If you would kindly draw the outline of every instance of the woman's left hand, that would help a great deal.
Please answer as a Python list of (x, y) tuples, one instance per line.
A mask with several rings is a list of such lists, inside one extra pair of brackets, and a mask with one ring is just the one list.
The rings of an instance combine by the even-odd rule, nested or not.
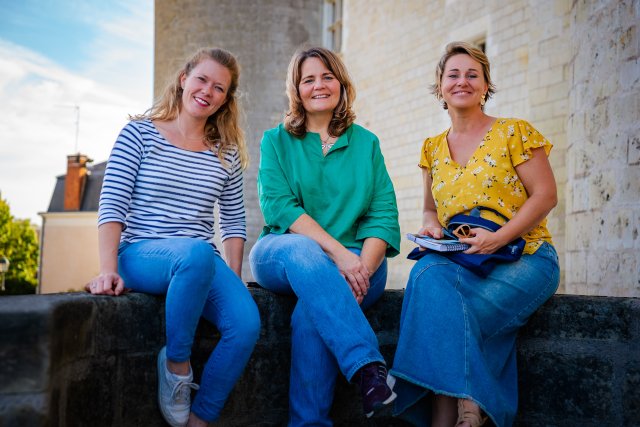
[(463, 253), (472, 254), (476, 253), (481, 254), (491, 254), (507, 244), (509, 242), (504, 242), (499, 233), (490, 231), (482, 228), (471, 228), (472, 237), (464, 238), (459, 238), (459, 242), (471, 245), (472, 246)]

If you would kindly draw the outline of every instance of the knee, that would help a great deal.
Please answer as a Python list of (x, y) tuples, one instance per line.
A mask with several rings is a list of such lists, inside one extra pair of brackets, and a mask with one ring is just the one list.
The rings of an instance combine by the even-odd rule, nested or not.
[(254, 305), (247, 308), (237, 315), (231, 326), (222, 331), (222, 338), (233, 342), (236, 348), (245, 349), (252, 349), (259, 337), (261, 328), (260, 316), (256, 306)]
[(292, 264), (300, 267), (312, 269), (312, 268), (321, 266), (320, 262), (324, 260), (328, 261), (330, 259), (319, 244), (309, 237), (301, 235), (293, 235), (294, 237), (289, 243), (289, 244), (283, 247), (279, 254), (280, 258), (288, 260)]
[(175, 244), (173, 249), (179, 260), (177, 264), (177, 270), (183, 269), (196, 270), (204, 277), (213, 277), (215, 270), (215, 251), (210, 243), (199, 239), (190, 239), (174, 239), (180, 241)]
[[(443, 287), (450, 287), (452, 283), (455, 283), (456, 269), (449, 261), (440, 257), (428, 259), (427, 262), (417, 263), (411, 270), (407, 286), (407, 291), (436, 292)], [(429, 257), (428, 254), (423, 260)]]
[(247, 312), (243, 319), (239, 324), (239, 335), (243, 336), (245, 342), (253, 346), (257, 340), (259, 336), (261, 328), (261, 323), (259, 313), (256, 307), (254, 305), (251, 310)]
[(314, 264), (318, 260), (324, 258), (329, 259), (320, 245), (312, 239), (306, 236), (298, 234), (285, 234), (281, 235), (271, 235), (267, 236), (263, 246), (256, 250), (257, 253), (251, 255), (251, 265), (259, 263), (260, 259), (267, 259), (270, 261), (277, 260), (287, 264), (301, 265)]

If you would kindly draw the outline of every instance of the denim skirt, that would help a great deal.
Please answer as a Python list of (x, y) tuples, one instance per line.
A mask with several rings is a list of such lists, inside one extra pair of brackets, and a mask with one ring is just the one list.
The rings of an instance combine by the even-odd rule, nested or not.
[(435, 252), (425, 256), (413, 266), (405, 292), (401, 316), (399, 340), (391, 373), (397, 378), (394, 415), (419, 426), (431, 426), (431, 392), (476, 401), (497, 427), (513, 425), (517, 409), (517, 375), (515, 342), (518, 331), (539, 306), (556, 292), (559, 282), (559, 266), (556, 251), (551, 244), (545, 243), (533, 254), (524, 254), (519, 261), (499, 265), (484, 279)]

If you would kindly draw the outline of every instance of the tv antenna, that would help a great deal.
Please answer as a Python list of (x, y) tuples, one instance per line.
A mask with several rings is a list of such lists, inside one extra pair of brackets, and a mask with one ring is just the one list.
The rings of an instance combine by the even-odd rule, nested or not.
[(75, 112), (75, 135), (74, 152), (78, 153), (79, 127), (79, 112), (80, 108), (78, 104), (72, 104), (70, 105), (59, 105), (60, 107), (69, 108), (73, 108)]

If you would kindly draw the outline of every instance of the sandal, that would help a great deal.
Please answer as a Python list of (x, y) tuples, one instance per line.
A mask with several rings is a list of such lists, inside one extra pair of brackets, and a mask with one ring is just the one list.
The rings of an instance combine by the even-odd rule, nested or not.
[(487, 420), (487, 416), (483, 416), (482, 412), (478, 405), (474, 402), (468, 399), (458, 399), (458, 418), (456, 423), (456, 427), (464, 423), (468, 423), (470, 427), (479, 427), (485, 424)]

